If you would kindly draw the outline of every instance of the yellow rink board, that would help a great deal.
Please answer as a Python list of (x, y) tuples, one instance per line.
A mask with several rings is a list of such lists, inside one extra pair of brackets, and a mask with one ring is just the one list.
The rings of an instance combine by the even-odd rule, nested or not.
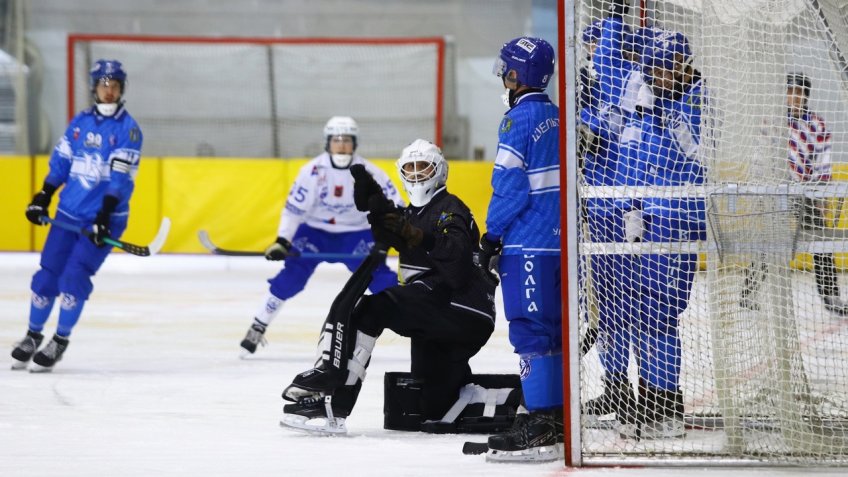
[[(131, 201), (130, 223), (123, 239), (135, 243), (146, 244), (153, 238), (163, 215), (170, 217), (173, 225), (163, 252), (180, 253), (205, 253), (196, 236), (198, 230), (206, 230), (221, 247), (244, 250), (262, 250), (275, 239), (280, 213), (289, 189), (299, 170), (309, 159), (304, 158), (284, 159), (202, 158), (164, 157), (143, 159), (136, 181), (136, 188)], [(48, 156), (0, 156), (0, 182), (5, 200), (0, 201), (0, 215), (5, 233), (0, 235), (0, 251), (39, 251), (46, 237), (47, 228), (33, 226), (25, 218), (24, 211), (33, 194), (39, 189), (48, 171)], [(491, 195), (490, 178), (493, 164), (489, 162), (450, 161), (448, 189), (466, 202), (473, 212), (481, 230), (485, 231), (486, 208)], [(405, 197), (399, 182), (393, 159), (372, 160), (388, 174)], [(848, 164), (834, 165), (834, 180), (848, 181)], [(812, 268), (810, 254), (799, 254), (792, 264), (797, 268)], [(847, 204), (843, 201), (840, 210), (839, 228), (848, 228)], [(836, 254), (837, 268), (844, 269), (848, 263), (847, 254)], [(56, 197), (51, 206), (51, 214), (55, 211)]]
[[(299, 170), (309, 159), (277, 159), (146, 157), (142, 161), (131, 201), (129, 226), (122, 238), (132, 243), (146, 244), (153, 238), (163, 215), (172, 219), (172, 228), (162, 252), (181, 253), (205, 253), (197, 239), (197, 230), (206, 230), (217, 244), (228, 248), (246, 250), (262, 250), (275, 239), (281, 211), (290, 187)], [(30, 225), (23, 213), (33, 194), (39, 189), (48, 171), (48, 156), (24, 157), (1, 156), (0, 161), (0, 176), (7, 200), (0, 202), (0, 217), (10, 232), (0, 235), (0, 251), (39, 251), (46, 237), (47, 228)], [(483, 230), (487, 205), (491, 195), (490, 181), (492, 162), (451, 161), (447, 189), (465, 200)], [(372, 161), (388, 174), (405, 197), (399, 182), (393, 158)], [(56, 197), (54, 197), (51, 214), (55, 212)]]

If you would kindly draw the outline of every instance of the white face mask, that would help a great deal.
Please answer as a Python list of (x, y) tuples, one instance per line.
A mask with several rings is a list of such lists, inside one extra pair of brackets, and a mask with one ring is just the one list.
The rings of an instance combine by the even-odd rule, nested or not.
[(501, 96), (502, 103), (508, 108), (510, 107), (509, 100), (509, 96), (510, 90), (507, 88), (503, 94)]
[(337, 168), (343, 169), (349, 167), (352, 161), (352, 154), (331, 154), (331, 158), (333, 165)]
[(118, 108), (118, 103), (96, 103), (95, 105), (98, 111), (101, 115), (109, 117), (114, 115)]

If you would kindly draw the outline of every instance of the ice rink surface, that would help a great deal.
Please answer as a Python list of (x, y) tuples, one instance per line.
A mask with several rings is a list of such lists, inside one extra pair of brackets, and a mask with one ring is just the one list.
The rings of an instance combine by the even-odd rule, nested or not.
[[(53, 373), (39, 374), (10, 370), (12, 345), (25, 334), (28, 314), (30, 277), (37, 268), (38, 254), (0, 254), (0, 340), (4, 365), (0, 370), (0, 476), (168, 476), (293, 475), (342, 477), (359, 476), (545, 476), (573, 474), (589, 476), (736, 476), (847, 475), (845, 469), (657, 469), (623, 468), (565, 469), (560, 462), (545, 464), (487, 464), (482, 456), (463, 456), (460, 450), (464, 440), (484, 441), (485, 436), (433, 435), (382, 430), (382, 381), (385, 371), (408, 371), (408, 340), (387, 331), (378, 341), (358, 404), (348, 421), (348, 437), (319, 437), (299, 434), (278, 427), (283, 402), (279, 395), (295, 374), (312, 366), (317, 335), (331, 301), (349, 275), (343, 266), (322, 264), (303, 293), (286, 303), (266, 335), (270, 344), (248, 359), (240, 360), (238, 345), (266, 288), (265, 279), (276, 273), (278, 265), (261, 259), (170, 255), (142, 258), (113, 253), (95, 279), (95, 290), (75, 331), (65, 356)], [(516, 373), (517, 361), (508, 342), (505, 323), (499, 303), (499, 322), (491, 341), (471, 362), (476, 373)], [(44, 333), (49, 338), (56, 329), (56, 309)]]

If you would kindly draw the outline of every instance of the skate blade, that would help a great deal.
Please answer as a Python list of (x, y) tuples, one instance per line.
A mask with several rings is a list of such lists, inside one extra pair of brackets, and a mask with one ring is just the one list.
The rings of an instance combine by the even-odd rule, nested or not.
[(588, 429), (594, 429), (611, 430), (616, 428), (619, 424), (619, 423), (614, 413), (611, 413), (606, 415), (582, 414), (583, 426)]
[(254, 354), (254, 353), (251, 352), (245, 349), (241, 349), (239, 353), (239, 358), (243, 360), (247, 359), (248, 358)]
[(284, 414), (280, 422), (280, 426), (295, 431), (313, 435), (322, 435), (326, 436), (345, 435), (347, 431), (344, 418), (336, 418), (330, 419), (318, 417), (314, 418), (291, 414)]
[(13, 361), (11, 367), (12, 370), (23, 370), (27, 369), (28, 361), (20, 361), (13, 358)]
[(29, 368), (29, 372), (32, 373), (45, 373), (52, 372), (53, 368), (51, 365), (51, 367), (47, 367), (32, 363), (32, 364)]
[(486, 455), (486, 461), (500, 463), (504, 462), (511, 463), (540, 463), (557, 461), (564, 458), (564, 451), (563, 444), (560, 443), (552, 446), (542, 446), (524, 450), (516, 451), (505, 451), (490, 449)]

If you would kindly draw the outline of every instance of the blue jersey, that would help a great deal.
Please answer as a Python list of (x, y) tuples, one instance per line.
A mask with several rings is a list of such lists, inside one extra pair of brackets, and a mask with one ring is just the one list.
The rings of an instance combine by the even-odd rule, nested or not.
[[(586, 158), (587, 182), (591, 185), (636, 185), (642, 183), (638, 177), (641, 173), (636, 163), (638, 154), (632, 152), (634, 140), (638, 139), (641, 118), (639, 109), (646, 106), (645, 101), (653, 101), (649, 93), (650, 89), (644, 82), (639, 65), (625, 60), (620, 69), (624, 73), (622, 87), (615, 95), (608, 94), (604, 97), (616, 101), (612, 103), (601, 102), (594, 123), (589, 124), (589, 128), (598, 128), (596, 133), (602, 138), (598, 145), (604, 145), (605, 149), (599, 151), (596, 158)], [(629, 209), (633, 208), (629, 200), (625, 201), (609, 199), (590, 199), (587, 206), (593, 213), (605, 215), (615, 212), (619, 209)]]
[[(660, 101), (662, 120), (655, 123), (651, 133), (646, 135), (642, 147), (642, 157), (648, 168), (647, 182), (654, 185), (677, 186), (689, 184), (704, 184), (705, 172), (696, 154), (700, 143), (701, 121), (702, 86), (700, 79), (697, 75), (695, 79), (682, 94), (674, 98), (666, 98)], [(703, 227), (704, 215), (704, 199), (652, 198), (643, 200), (643, 208), (646, 214), (679, 218), (690, 224), (690, 230), (696, 230)]]
[(530, 92), (519, 97), (514, 107), (507, 111), (500, 125), (498, 150), (492, 177), (493, 196), (489, 205), (486, 223), (488, 236), (502, 238), (504, 255), (515, 255), (527, 252), (543, 255), (560, 253), (559, 115), (559, 111), (544, 92)]
[(54, 149), (49, 162), (50, 171), (45, 181), (57, 187), (64, 184), (57, 210), (77, 220), (92, 221), (102, 206), (103, 198), (107, 194), (118, 198), (119, 202), (112, 216), (127, 216), (130, 198), (134, 189), (134, 181), (141, 157), (142, 133), (137, 123), (121, 105), (112, 117), (101, 116), (94, 107), (88, 108), (75, 116)]

